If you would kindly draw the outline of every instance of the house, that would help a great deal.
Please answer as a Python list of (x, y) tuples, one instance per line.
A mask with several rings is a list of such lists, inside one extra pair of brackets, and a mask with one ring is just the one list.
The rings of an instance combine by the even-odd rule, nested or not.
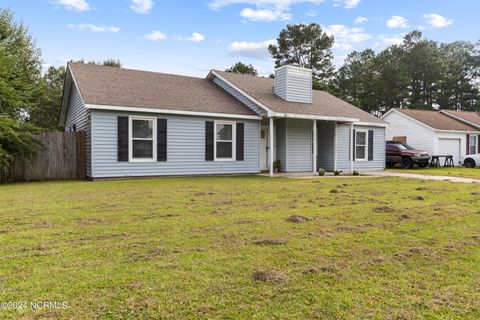
[(473, 126), (465, 121), (461, 121), (452, 116), (448, 116), (443, 112), (422, 110), (402, 109), (392, 109), (382, 116), (383, 120), (387, 121), (389, 125), (386, 130), (386, 136), (389, 141), (397, 137), (406, 137), (406, 143), (417, 149), (428, 151), (432, 155), (453, 155), (454, 164), (458, 165), (463, 157), (479, 149), (478, 137), (480, 134), (480, 128)]
[(314, 172), (318, 169), (352, 171), (383, 170), (385, 165), (385, 122), (380, 119), (325, 92), (312, 89), (312, 70), (290, 66), (275, 69), (275, 79), (236, 74), (213, 70), (204, 78), (199, 78), (79, 63), (68, 63), (60, 120), (60, 124), (67, 131), (86, 131), (87, 177), (94, 178), (141, 176), (222, 174), (258, 173), (266, 170), (273, 176), (273, 162), (279, 160), (283, 172)]

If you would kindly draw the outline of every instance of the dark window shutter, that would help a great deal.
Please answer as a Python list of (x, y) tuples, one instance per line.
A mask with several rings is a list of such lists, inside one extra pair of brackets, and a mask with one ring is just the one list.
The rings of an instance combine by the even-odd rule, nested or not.
[(161, 118), (157, 119), (157, 161), (167, 161), (167, 119), (159, 119)]
[(214, 159), (214, 122), (212, 121), (206, 121), (205, 126), (205, 160), (208, 161), (213, 161)]
[(352, 150), (353, 161), (357, 160), (356, 159), (356, 131), (354, 128), (353, 133)]
[(470, 153), (470, 136), (468, 133), (466, 136), (466, 155), (469, 155)]
[(480, 145), (479, 138), (480, 140), (480, 135), (478, 135), (477, 138), (477, 143), (478, 153), (480, 153)]
[(368, 133), (368, 161), (373, 161), (374, 145), (374, 132), (373, 130), (369, 130)]
[(244, 159), (244, 123), (237, 123), (236, 126), (236, 160), (239, 161), (243, 161)]
[(129, 159), (128, 141), (129, 127), (129, 117), (119, 116), (117, 120), (118, 140), (117, 148), (118, 148), (117, 160), (120, 161), (128, 161)]

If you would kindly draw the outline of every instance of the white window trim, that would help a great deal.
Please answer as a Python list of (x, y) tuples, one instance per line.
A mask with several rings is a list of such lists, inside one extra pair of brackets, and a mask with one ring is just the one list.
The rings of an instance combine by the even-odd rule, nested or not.
[[(469, 138), (470, 139), (469, 143), (469, 147), (468, 154), (472, 154), (476, 154), (478, 149), (478, 136), (476, 135), (470, 135)], [(475, 142), (475, 144), (472, 144), (472, 138), (474, 138)], [(472, 153), (471, 150), (473, 146), (474, 148), (474, 152)]]
[[(236, 122), (232, 121), (214, 121), (214, 161), (218, 162), (225, 161), (236, 161)], [(217, 124), (221, 124), (232, 125), (232, 158), (217, 158)], [(219, 140), (219, 142), (228, 142), (230, 141), (223, 140)]]
[[(355, 132), (355, 161), (368, 161), (368, 130), (361, 129), (357, 129)], [(365, 146), (365, 149), (364, 158), (358, 158), (357, 153), (357, 146)], [(358, 142), (357, 135), (359, 133), (365, 133), (365, 145), (360, 145), (356, 142)]]
[[(129, 138), (128, 142), (129, 150), (129, 162), (157, 162), (157, 120), (155, 117), (135, 116), (129, 116), (129, 134), (128, 132)], [(152, 158), (133, 158), (133, 138), (132, 131), (133, 127), (132, 124), (133, 120), (146, 120), (153, 121), (153, 127), (152, 138), (154, 139), (149, 139), (135, 138), (135, 140), (145, 140), (152, 141), (153, 145), (152, 152)]]

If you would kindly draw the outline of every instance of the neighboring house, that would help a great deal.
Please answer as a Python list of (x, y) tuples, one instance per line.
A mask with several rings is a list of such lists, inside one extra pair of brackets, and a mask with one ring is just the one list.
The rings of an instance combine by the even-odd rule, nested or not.
[[(479, 130), (480, 132), (480, 112), (457, 111), (453, 110), (441, 110), (440, 112), (444, 114), (460, 121), (466, 124)], [(467, 150), (466, 154), (469, 155), (473, 154), (480, 153), (480, 135), (472, 134), (468, 136), (467, 143)]]
[(390, 124), (386, 130), (386, 139), (391, 140), (395, 137), (406, 137), (406, 143), (417, 149), (427, 151), (432, 155), (453, 155), (455, 165), (459, 164), (461, 160), (466, 155), (479, 148), (478, 139), (478, 135), (480, 135), (480, 129), (461, 121), (447, 115), (442, 112), (410, 109), (392, 109), (381, 117)]
[(66, 130), (82, 130), (86, 132), (87, 146), (87, 176), (91, 178), (142, 176), (253, 173), (268, 171), (273, 175), (273, 162), (279, 159), (283, 172), (298, 172), (315, 171), (319, 168), (348, 171), (383, 170), (385, 163), (385, 122), (325, 92), (311, 89), (312, 79), (311, 70), (289, 66), (275, 69), (276, 80), (211, 70), (206, 79), (78, 63), (68, 63), (60, 124)]

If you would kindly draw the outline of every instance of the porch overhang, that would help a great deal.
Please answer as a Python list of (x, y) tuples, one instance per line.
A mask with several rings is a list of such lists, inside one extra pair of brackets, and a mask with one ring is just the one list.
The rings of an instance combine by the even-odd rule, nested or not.
[(300, 114), (288, 113), (280, 113), (276, 112), (271, 115), (268, 117), (281, 118), (288, 118), (297, 119), (314, 120), (333, 121), (337, 122), (356, 123), (360, 121), (360, 120), (356, 118), (342, 117), (327, 116), (309, 115)]

